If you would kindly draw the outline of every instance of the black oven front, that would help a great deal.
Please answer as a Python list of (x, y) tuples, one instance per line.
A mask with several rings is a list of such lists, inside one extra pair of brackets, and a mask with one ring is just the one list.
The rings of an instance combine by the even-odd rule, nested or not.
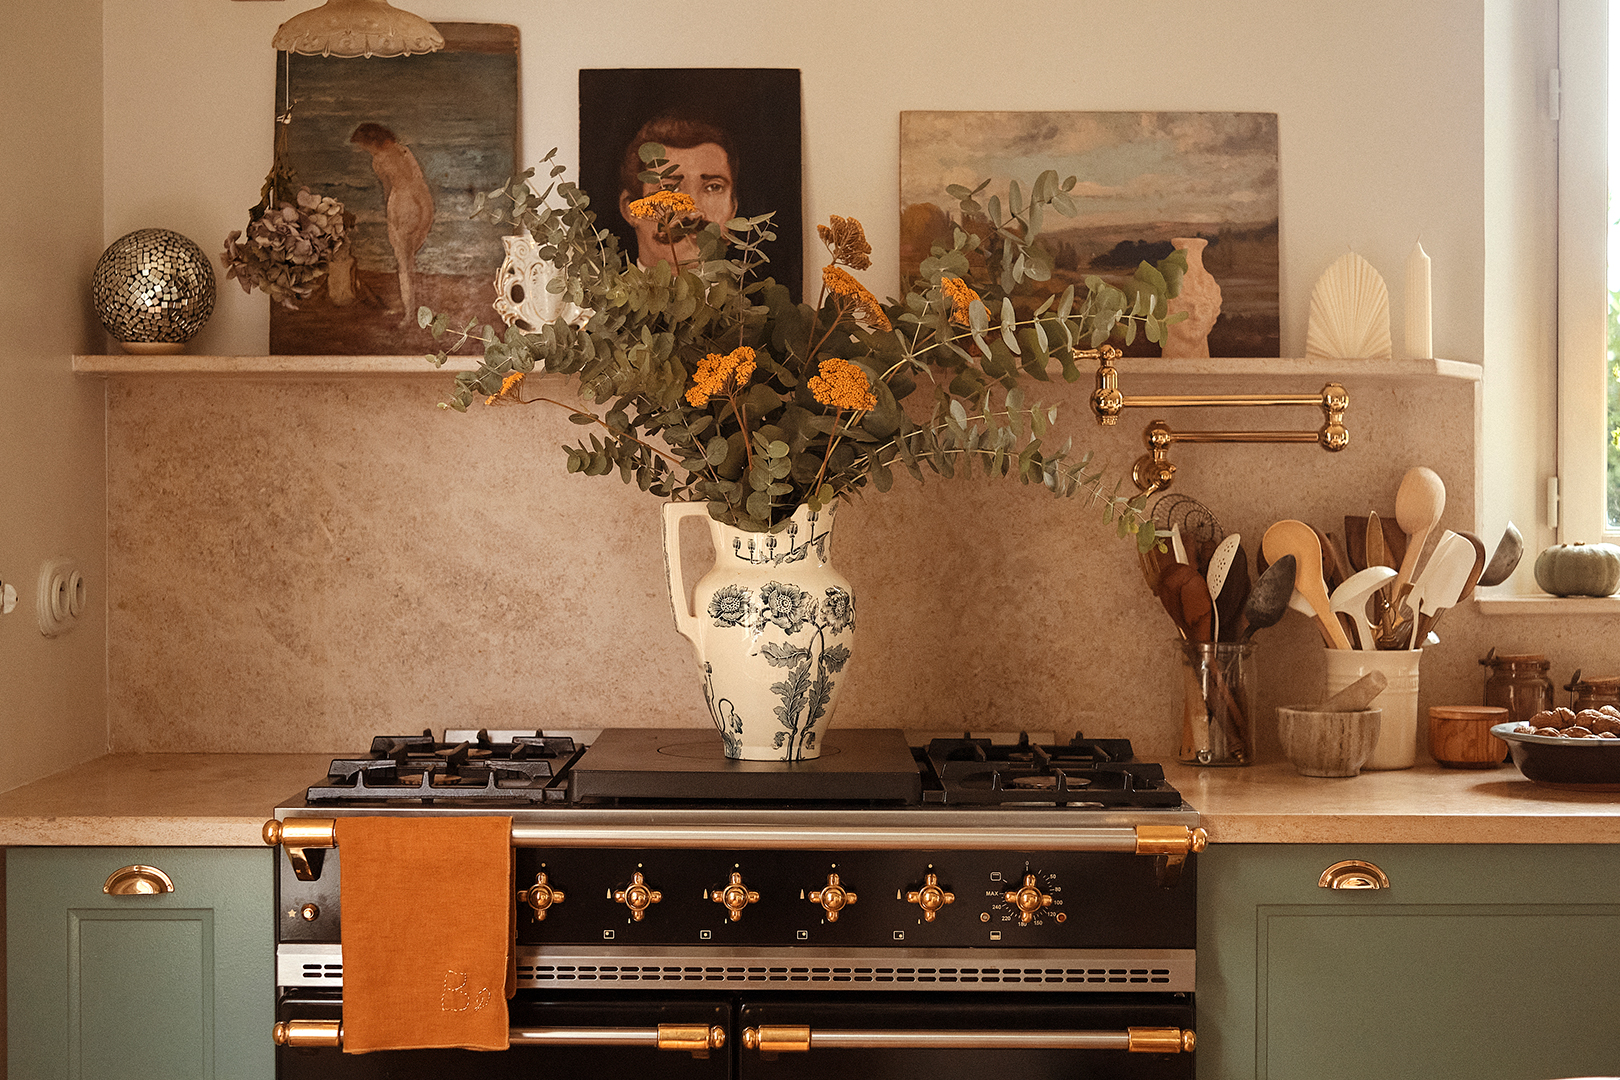
[[(1133, 821), (1121, 817), (987, 812), (903, 811), (879, 815), (704, 815), (591, 813), (514, 821), (518, 906), (518, 991), (510, 1006), (512, 1045), (506, 1052), (398, 1051), (356, 1055), (342, 1053), (341, 850), (291, 846), (278, 874), (278, 1076), (283, 1080), (311, 1077), (525, 1077), (575, 1065), (666, 1077), (977, 1077), (1011, 1068), (1024, 1077), (1193, 1077), (1196, 898), (1195, 815), (1180, 813)], [(286, 831), (308, 838), (310, 824), (292, 811)]]

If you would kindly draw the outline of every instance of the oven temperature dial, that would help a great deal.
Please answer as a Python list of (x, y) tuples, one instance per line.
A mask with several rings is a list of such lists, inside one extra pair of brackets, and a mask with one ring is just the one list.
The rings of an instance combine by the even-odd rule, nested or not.
[(810, 892), (808, 898), (810, 902), (818, 904), (825, 910), (827, 921), (836, 922), (842, 909), (857, 902), (857, 894), (841, 886), (839, 874), (829, 873), (826, 887)]
[[(1043, 882), (1034, 873), (1026, 873), (1019, 889), (1002, 891), (1001, 902), (1011, 908), (1011, 913), (1016, 913), (1019, 924), (1027, 926), (1034, 922), (1057, 902), (1047, 890), (1055, 888), (1050, 880)], [(1055, 922), (1064, 922), (1067, 916), (1059, 912), (1052, 916)]]
[(939, 886), (936, 873), (928, 873), (925, 878), (925, 883), (921, 889), (907, 892), (905, 900), (909, 903), (916, 903), (922, 908), (924, 921), (935, 921), (938, 911), (942, 906), (954, 903), (956, 896)]
[(519, 892), (518, 898), (530, 906), (537, 921), (545, 920), (549, 908), (554, 904), (561, 904), (566, 897), (562, 891), (549, 886), (546, 872), (539, 872), (534, 885)]
[(633, 921), (642, 921), (649, 906), (661, 902), (662, 893), (646, 886), (642, 872), (638, 871), (633, 874), (630, 885), (621, 890), (615, 890), (613, 894), (614, 902), (622, 903), (629, 907)]
[(751, 903), (758, 903), (760, 894), (747, 888), (743, 883), (741, 872), (731, 872), (728, 886), (713, 891), (709, 894), (712, 901), (723, 905), (727, 909), (729, 921), (740, 921), (744, 908)]

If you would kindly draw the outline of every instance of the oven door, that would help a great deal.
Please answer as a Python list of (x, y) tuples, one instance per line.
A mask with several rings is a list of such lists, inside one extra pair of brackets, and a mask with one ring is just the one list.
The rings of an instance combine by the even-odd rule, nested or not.
[(824, 1080), (829, 1076), (980, 1080), (989, 1076), (1015, 1076), (1023, 1080), (1155, 1080), (1194, 1077), (1193, 1004), (1186, 994), (1066, 995), (1056, 1002), (1051, 995), (987, 995), (920, 993), (902, 999), (851, 994), (750, 997), (739, 1004), (739, 1080)]
[(277, 1008), (278, 1031), (293, 1030), (292, 1045), (277, 1046), (277, 1080), (392, 1080), (474, 1078), (481, 1080), (528, 1080), (550, 1076), (658, 1077), (673, 1080), (725, 1080), (732, 1076), (730, 1039), (717, 1049), (693, 1049), (691, 1040), (718, 1028), (729, 1036), (734, 1004), (721, 999), (625, 993), (611, 996), (520, 991), (509, 1004), (513, 1045), (507, 1051), (409, 1050), (346, 1054), (334, 1043), (343, 1005), (340, 991), (298, 991), (285, 994)]

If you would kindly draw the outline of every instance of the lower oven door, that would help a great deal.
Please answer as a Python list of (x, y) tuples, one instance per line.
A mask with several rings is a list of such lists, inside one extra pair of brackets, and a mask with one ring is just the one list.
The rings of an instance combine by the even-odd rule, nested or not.
[[(346, 1055), (336, 1044), (336, 1025), (342, 1018), (342, 999), (339, 991), (300, 991), (285, 995), (277, 1008), (278, 1030), (295, 1032), (290, 1039), (300, 1045), (277, 1046), (277, 1080), (391, 1080), (473, 1078), (480, 1080), (533, 1080), (537, 1077), (614, 1075), (668, 1078), (672, 1080), (725, 1080), (733, 1075), (730, 1038), (708, 1040), (727, 1044), (714, 1049), (694, 1049), (692, 1040), (718, 1029), (729, 1037), (735, 1007), (729, 1000), (664, 996), (568, 994), (520, 991), (509, 1004), (513, 1044), (507, 1051), (405, 1050)], [(322, 1037), (323, 1021), (332, 1037)]]
[(739, 1075), (742, 1080), (823, 1080), (830, 1075), (875, 1078), (976, 1078), (1013, 1075), (1022, 1080), (1151, 1080), (1194, 1077), (1192, 1001), (1184, 995), (1087, 995), (1054, 1002), (1051, 996), (926, 994), (903, 1001), (854, 995), (787, 995), (777, 998), (751, 997), (739, 1003)]

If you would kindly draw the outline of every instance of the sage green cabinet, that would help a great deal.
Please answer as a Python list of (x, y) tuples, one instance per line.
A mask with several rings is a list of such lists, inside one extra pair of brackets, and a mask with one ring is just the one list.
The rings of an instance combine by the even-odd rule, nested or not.
[[(1200, 857), (1197, 1002), (1199, 1080), (1340, 1080), (1403, 1077), (1521, 1080), (1620, 1075), (1620, 846), (1213, 845)], [(1325, 868), (1351, 859), (1373, 863), (1389, 876), (1388, 889), (1337, 892), (1317, 885)]]
[[(217, 848), (11, 848), (6, 851), (6, 885), (9, 1076), (15, 1080), (98, 1080), (102, 1078), (147, 1077), (172, 1080), (270, 1080), (275, 1069), (272, 1043), (274, 976), (272, 851)], [(154, 895), (107, 895), (102, 887), (112, 873), (128, 866), (153, 866), (173, 880), (173, 892)]]

